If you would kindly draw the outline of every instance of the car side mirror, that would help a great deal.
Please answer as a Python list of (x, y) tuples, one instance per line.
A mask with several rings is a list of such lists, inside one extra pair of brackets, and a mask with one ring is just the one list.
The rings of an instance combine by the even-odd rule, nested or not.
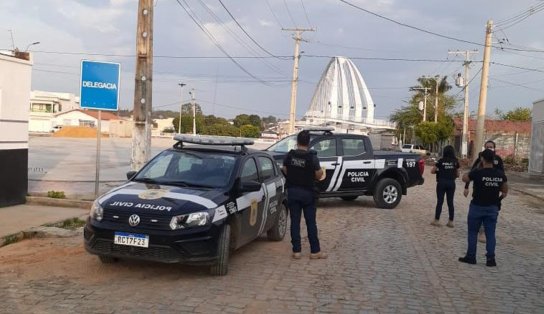
[(241, 182), (239, 187), (239, 191), (242, 192), (253, 192), (258, 191), (262, 188), (261, 183), (260, 183), (256, 181), (248, 181), (246, 182)]
[(129, 180), (133, 177), (134, 177), (137, 172), (138, 171), (130, 171), (126, 173), (127, 179), (128, 180)]

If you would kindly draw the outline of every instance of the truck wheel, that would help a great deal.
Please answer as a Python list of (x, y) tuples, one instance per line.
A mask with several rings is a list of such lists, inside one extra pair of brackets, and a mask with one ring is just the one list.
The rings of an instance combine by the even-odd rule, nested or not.
[(216, 264), (210, 267), (210, 274), (216, 276), (222, 276), (227, 274), (228, 270), (228, 266), (230, 250), (230, 237), (231, 229), (229, 224), (225, 224), (221, 230), (219, 235), (217, 252), (218, 258)]
[(377, 183), (376, 188), (374, 194), (374, 200), (376, 204), (379, 208), (391, 209), (396, 207), (400, 201), (402, 196), (401, 187), (398, 181), (390, 178), (384, 178)]
[(287, 210), (283, 203), (278, 206), (278, 213), (276, 221), (273, 227), (267, 231), (267, 238), (272, 241), (282, 241), (286, 233), (287, 227)]
[(357, 196), (345, 196), (340, 198), (343, 200), (346, 201), (353, 201), (359, 197)]
[(118, 260), (118, 258), (113, 257), (109, 256), (99, 255), (99, 260), (100, 258), (101, 263), (105, 264), (109, 264), (116, 263)]

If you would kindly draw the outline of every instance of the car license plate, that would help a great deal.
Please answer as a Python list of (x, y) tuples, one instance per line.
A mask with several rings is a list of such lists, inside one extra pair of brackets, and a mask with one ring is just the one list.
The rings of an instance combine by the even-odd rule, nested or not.
[(149, 237), (148, 235), (140, 234), (136, 234), (121, 232), (115, 232), (114, 237), (114, 244), (130, 246), (142, 247), (147, 248), (149, 245)]

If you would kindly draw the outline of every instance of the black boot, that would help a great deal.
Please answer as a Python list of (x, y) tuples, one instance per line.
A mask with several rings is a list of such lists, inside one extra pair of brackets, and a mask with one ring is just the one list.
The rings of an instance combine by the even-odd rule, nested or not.
[(496, 261), (494, 257), (488, 257), (486, 262), (486, 266), (490, 267), (494, 267), (497, 266)]
[(461, 262), (469, 264), (476, 264), (476, 259), (474, 258), (470, 258), (466, 256), (464, 257), (460, 257), (458, 260)]

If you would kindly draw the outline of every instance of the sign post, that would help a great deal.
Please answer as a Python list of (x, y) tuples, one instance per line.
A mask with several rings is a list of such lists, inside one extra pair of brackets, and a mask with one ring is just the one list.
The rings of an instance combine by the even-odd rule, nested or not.
[(101, 110), (112, 111), (118, 111), (119, 95), (120, 73), (120, 64), (118, 63), (92, 61), (86, 60), (82, 60), (81, 65), (81, 77), (80, 84), (81, 88), (80, 97), (80, 105), (82, 109), (91, 109), (98, 110), (97, 129), (96, 173), (95, 176), (95, 197), (98, 197), (99, 191), (100, 155), (101, 133)]

